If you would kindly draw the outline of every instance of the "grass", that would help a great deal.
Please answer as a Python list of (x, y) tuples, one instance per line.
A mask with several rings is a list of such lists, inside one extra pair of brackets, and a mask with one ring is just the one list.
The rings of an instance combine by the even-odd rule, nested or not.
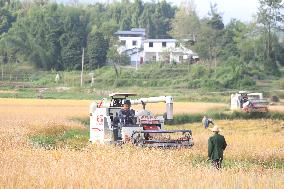
[[(59, 90), (65, 86), (60, 84), (55, 86), (32, 86), (23, 88), (21, 85), (16, 84), (6, 84), (11, 86), (9, 88), (0, 86), (0, 98), (38, 98), (39, 95), (44, 99), (97, 99), (101, 99), (107, 96), (113, 92), (131, 92), (136, 93), (141, 97), (160, 96), (161, 94), (166, 95), (173, 95), (177, 101), (208, 102), (220, 102), (220, 99), (225, 102), (229, 101), (227, 97), (229, 93), (227, 92), (222, 93), (218, 94), (213, 94), (209, 92), (205, 92), (201, 90), (181, 89), (177, 89), (170, 87), (146, 87), (143, 89), (139, 87), (123, 87), (115, 88), (111, 86), (105, 85), (104, 88), (93, 88), (88, 85), (83, 87), (75, 86), (68, 86), (66, 91)], [(41, 93), (38, 92), (43, 88), (47, 89)], [(13, 85), (18, 85), (14, 87)]]
[[(212, 133), (204, 128), (200, 122), (180, 125), (173, 125), (168, 128), (181, 129), (189, 129), (193, 130), (194, 147), (190, 149), (181, 149), (171, 150), (138, 148), (127, 144), (121, 147), (107, 146), (96, 144), (92, 145), (87, 142), (88, 138), (86, 127), (79, 121), (88, 115), (88, 107), (89, 101), (15, 99), (0, 99), (0, 119), (1, 123), (0, 130), (0, 186), (4, 188), (115, 188), (175, 188), (241, 188), (257, 188), (261, 189), (268, 188), (280, 189), (283, 185), (283, 163), (284, 155), (283, 150), (284, 137), (283, 120), (266, 119), (242, 120), (215, 120), (222, 129), (222, 133), (227, 140), (228, 146), (225, 151), (222, 171), (217, 171), (211, 168), (210, 163), (206, 162), (207, 156), (207, 140)], [(30, 144), (31, 140), (37, 144), (56, 146), (52, 148), (46, 148)], [(199, 109), (201, 114), (204, 110), (197, 102), (194, 107), (192, 103), (192, 109)], [(159, 105), (150, 108), (156, 109)], [(71, 118), (80, 117), (76, 120)]]
[[(158, 63), (154, 64), (149, 64), (142, 66), (137, 72), (132, 68), (121, 67), (119, 79), (116, 82), (115, 72), (111, 66), (105, 66), (100, 69), (93, 70), (95, 78), (95, 85), (91, 87), (91, 80), (90, 71), (84, 72), (84, 86), (80, 87), (80, 71), (60, 72), (60, 79), (59, 83), (54, 82), (56, 71), (33, 71), (27, 74), (28, 68), (17, 68), (11, 74), (19, 75), (19, 79), (10, 81), (8, 78), (0, 82), (0, 91), (9, 86), (16, 90), (16, 94), (6, 93), (0, 93), (0, 97), (4, 98), (37, 98), (39, 88), (48, 88), (42, 93), (42, 97), (48, 99), (100, 99), (112, 92), (118, 91), (123, 92), (134, 92), (139, 94), (144, 97), (170, 94), (174, 96), (176, 100), (181, 101), (212, 102), (229, 102), (228, 97), (232, 91), (243, 90), (256, 90), (260, 92), (265, 92), (265, 96), (277, 95), (283, 98), (283, 92), (278, 90), (282, 87), (281, 82), (272, 77), (271, 80), (265, 80), (257, 81), (258, 85), (247, 86), (243, 87), (227, 88), (221, 84), (224, 78), (219, 78), (220, 82), (215, 78), (209, 79), (214, 73), (208, 70), (208, 66), (201, 64), (193, 64), (188, 70), (188, 65), (180, 64), (175, 67), (168, 65), (161, 66)], [(56, 90), (63, 87), (67, 87), (69, 89), (64, 91)], [(23, 73), (20, 71), (23, 69)]]
[(54, 135), (42, 134), (29, 137), (31, 143), (36, 147), (41, 147), (45, 149), (51, 149), (66, 148), (71, 149), (80, 150), (84, 147), (85, 147), (89, 140), (89, 132), (86, 130), (70, 129), (68, 130), (63, 132), (56, 135)]

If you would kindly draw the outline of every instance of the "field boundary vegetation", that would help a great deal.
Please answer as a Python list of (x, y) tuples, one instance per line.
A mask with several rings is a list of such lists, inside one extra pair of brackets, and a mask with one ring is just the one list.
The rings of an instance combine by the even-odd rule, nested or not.
[[(284, 100), (284, 91), (282, 90), (282, 80), (278, 80), (277, 77), (273, 77), (268, 80), (259, 80), (249, 79), (257, 84), (254, 85), (242, 85), (240, 81), (235, 80), (238, 86), (228, 85), (226, 79), (215, 77), (213, 72), (208, 69), (208, 65), (200, 63), (200, 64), (191, 65), (190, 70), (183, 64), (177, 65), (177, 68), (170, 68), (167, 64), (164, 68), (159, 68), (159, 63), (148, 65), (142, 66), (139, 70), (135, 71), (131, 68), (121, 68), (119, 79), (115, 77), (115, 72), (112, 67), (108, 66), (98, 69), (93, 72), (94, 78), (94, 84), (91, 84), (91, 77), (87, 71), (84, 75), (84, 85), (80, 88), (80, 72), (76, 71), (68, 72), (58, 72), (60, 76), (60, 80), (55, 82), (55, 78), (56, 72), (50, 72), (48, 71), (31, 73), (29, 81), (4, 81), (0, 82), (0, 89), (5, 92), (0, 93), (0, 97), (7, 98), (40, 98), (53, 99), (57, 98), (62, 99), (102, 99), (110, 93), (119, 91), (122, 92), (134, 92), (144, 97), (151, 96), (169, 95), (174, 96), (175, 100), (180, 101), (193, 101), (216, 102), (229, 102), (229, 95), (239, 90), (246, 90), (251, 91), (264, 92), (265, 97), (276, 96)], [(224, 68), (221, 66), (217, 68), (217, 74)], [(231, 73), (224, 72), (230, 76)]]
[[(201, 123), (202, 120), (204, 115), (205, 115), (215, 120), (248, 120), (267, 119), (280, 120), (284, 120), (284, 113), (280, 112), (272, 112), (272, 111), (265, 113), (257, 112), (245, 113), (247, 112), (236, 111), (208, 110), (207, 112), (203, 113), (186, 113), (174, 115), (173, 120), (166, 120), (165, 123), (167, 125), (178, 125), (190, 123)], [(83, 117), (77, 118), (75, 117), (70, 120), (75, 120), (87, 126), (89, 125), (89, 118), (81, 118)]]
[(206, 115), (211, 118), (215, 120), (243, 120), (264, 119), (284, 120), (284, 113), (278, 112), (271, 112), (271, 111), (266, 113), (254, 112), (249, 113), (238, 111), (228, 112), (230, 111), (218, 111), (210, 110), (206, 112), (202, 114), (203, 113), (195, 114), (182, 114), (174, 115), (174, 119), (166, 121), (166, 123), (170, 125), (174, 125), (190, 123), (201, 122), (204, 115)]

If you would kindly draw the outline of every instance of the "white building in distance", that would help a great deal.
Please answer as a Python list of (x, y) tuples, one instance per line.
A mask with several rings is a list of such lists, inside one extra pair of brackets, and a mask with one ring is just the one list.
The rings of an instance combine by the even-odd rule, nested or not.
[(129, 31), (119, 31), (114, 34), (119, 38), (120, 45), (118, 48), (118, 53), (125, 53), (130, 56), (131, 62), (132, 65), (143, 64), (144, 62), (161, 61), (165, 61), (169, 63), (175, 62), (179, 63), (183, 61), (198, 61), (199, 59), (198, 55), (189, 49), (182, 46), (178, 40), (174, 39), (146, 39), (146, 34), (145, 29), (141, 28), (134, 28)]

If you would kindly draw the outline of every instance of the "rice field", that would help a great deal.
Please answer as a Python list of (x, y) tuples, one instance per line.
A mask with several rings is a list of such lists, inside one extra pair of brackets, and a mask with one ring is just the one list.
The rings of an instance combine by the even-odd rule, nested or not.
[[(85, 147), (79, 150), (70, 149), (67, 145), (55, 150), (46, 150), (32, 145), (28, 137), (43, 132), (50, 134), (74, 128), (85, 131), (85, 126), (76, 121), (70, 121), (74, 117), (88, 117), (88, 106), (91, 101), (65, 100), (0, 99), (0, 188), (206, 188), (245, 188), (254, 188), (265, 189), (270, 188), (281, 189), (284, 185), (284, 122), (275, 120), (237, 120), (229, 121), (225, 120), (217, 121), (218, 125), (223, 129), (222, 133), (226, 138), (228, 146), (225, 152), (225, 159), (222, 171), (217, 171), (211, 168), (210, 163), (206, 162), (207, 156), (207, 139), (212, 134), (209, 130), (205, 130), (200, 123), (172, 126), (181, 129), (192, 129), (195, 146), (191, 149), (164, 150), (160, 149), (143, 149), (127, 145), (120, 147), (92, 145), (85, 141)], [(174, 113), (199, 113), (214, 108), (224, 108), (227, 104), (201, 103), (178, 103), (174, 104)], [(155, 113), (162, 113), (164, 109), (164, 104), (155, 104), (148, 107)], [(283, 111), (281, 106), (278, 111)]]

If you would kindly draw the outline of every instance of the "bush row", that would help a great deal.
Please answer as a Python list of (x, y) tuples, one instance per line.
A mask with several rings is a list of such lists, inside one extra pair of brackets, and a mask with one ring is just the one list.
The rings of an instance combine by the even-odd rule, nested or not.
[(269, 119), (280, 120), (284, 120), (284, 113), (278, 112), (269, 112), (265, 113), (255, 112), (247, 113), (238, 111), (230, 112), (213, 111), (209, 111), (204, 114), (181, 114), (175, 115), (173, 120), (167, 120), (165, 124), (172, 125), (184, 124), (188, 123), (201, 122), (204, 115), (206, 115), (215, 120), (226, 120), (243, 119), (247, 119), (245, 120), (252, 119)]

